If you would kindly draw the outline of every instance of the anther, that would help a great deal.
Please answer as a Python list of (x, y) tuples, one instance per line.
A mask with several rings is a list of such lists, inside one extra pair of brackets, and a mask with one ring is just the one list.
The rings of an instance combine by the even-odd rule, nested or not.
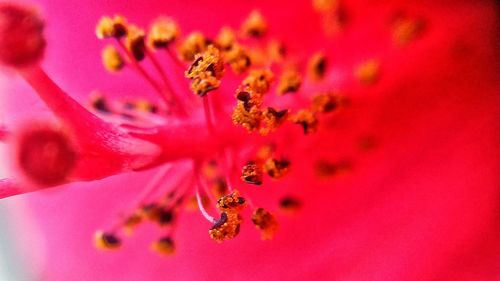
[(426, 23), (423, 19), (417, 18), (412, 18), (405, 15), (400, 15), (402, 16), (397, 17), (394, 22), (392, 26), (392, 34), (393, 40), (396, 44), (401, 46), (406, 44), (416, 39), (422, 35), (425, 31), (426, 27)]
[(98, 249), (105, 250), (110, 250), (119, 248), (121, 245), (121, 240), (115, 235), (114, 234), (101, 231), (99, 231), (95, 233), (94, 238), (94, 244)]
[(224, 55), (225, 61), (229, 64), (231, 68), (236, 74), (240, 74), (246, 71), (251, 65), (251, 60), (249, 56), (245, 50), (242, 46), (238, 44), (234, 44), (231, 48), (225, 51)]
[(106, 16), (101, 18), (97, 25), (96, 30), (96, 34), (99, 39), (112, 38), (120, 39), (124, 37), (127, 33), (127, 26), (128, 28), (127, 20), (123, 17), (119, 15), (115, 15), (114, 17), (110, 17)]
[(110, 72), (116, 72), (120, 70), (124, 67), (125, 64), (123, 59), (121, 55), (115, 47), (111, 45), (108, 45), (103, 49), (102, 54), (102, 62), (106, 70)]
[(141, 215), (139, 214), (131, 214), (133, 215), (129, 215), (124, 221), (122, 226), (125, 233), (130, 234), (128, 235), (132, 234), (135, 229), (140, 225), (143, 220)]
[(135, 59), (135, 60), (140, 61), (142, 61), (145, 57), (146, 53), (145, 38), (145, 34), (144, 30), (132, 25), (131, 24), (128, 28), (128, 32), (126, 38), (125, 44), (127, 48)]
[(260, 185), (262, 184), (262, 180), (263, 174), (262, 169), (254, 162), (252, 161), (243, 166), (241, 179), (247, 183), (256, 185)]
[(148, 41), (149, 45), (153, 47), (158, 49), (165, 48), (176, 40), (179, 36), (180, 32), (179, 28), (177, 24), (173, 19), (166, 17), (162, 17), (155, 20), (152, 24), (150, 30), (148, 34)]
[(308, 63), (308, 69), (309, 75), (312, 79), (317, 81), (322, 79), (324, 77), (327, 70), (327, 66), (328, 66), (327, 62), (326, 57), (323, 53), (320, 52), (313, 55), (310, 59)]
[(34, 9), (11, 3), (0, 3), (0, 63), (16, 68), (25, 67), (38, 63), (43, 56), (46, 44), (43, 33), (44, 25), (43, 21)]
[(236, 42), (236, 36), (234, 32), (231, 28), (227, 27), (223, 27), (220, 31), (215, 40), (215, 42), (220, 49), (224, 51), (227, 51), (231, 49)]
[(275, 179), (278, 179), (284, 176), (288, 173), (289, 168), (291, 164), (289, 160), (283, 159), (279, 160), (274, 158), (269, 158), (264, 164), (264, 171), (271, 177)]
[(309, 110), (301, 110), (293, 116), (291, 120), (293, 122), (302, 126), (305, 135), (315, 132), (317, 129), (318, 124), (318, 120), (315, 114)]
[(175, 246), (174, 242), (172, 238), (168, 236), (166, 236), (152, 243), (151, 248), (152, 250), (164, 255), (171, 255), (175, 253)]
[(179, 48), (179, 53), (183, 61), (192, 61), (195, 59), (195, 55), (204, 52), (207, 48), (210, 42), (201, 32), (194, 32), (189, 34), (187, 38), (182, 42)]
[(291, 196), (286, 196), (282, 198), (281, 198), (279, 202), (279, 205), (282, 210), (288, 212), (293, 212), (299, 210), (302, 206), (302, 204), (300, 200), (295, 197)]
[(288, 115), (288, 111), (287, 109), (281, 110), (277, 110), (271, 107), (268, 107), (263, 111), (262, 116), (262, 121), (260, 131), (261, 134), (265, 135), (275, 130), (283, 124), (286, 120)]
[(317, 112), (324, 113), (328, 113), (336, 109), (338, 105), (338, 101), (336, 97), (333, 94), (329, 93), (322, 93), (314, 96), (312, 102), (312, 111)]
[(196, 55), (194, 61), (185, 73), (186, 77), (192, 80), (191, 87), (192, 91), (199, 96), (205, 96), (207, 93), (216, 89), (220, 86), (221, 81), (220, 80), (224, 73), (224, 67), (222, 57), (219, 50), (211, 44), (205, 52)]
[(293, 70), (285, 70), (281, 76), (280, 79), (277, 90), (278, 94), (280, 95), (293, 92), (297, 92), (299, 89), (302, 83), (302, 79), (300, 75), (297, 71)]
[(232, 193), (221, 197), (217, 202), (217, 208), (221, 211), (228, 213), (226, 212), (238, 212), (242, 210), (245, 206), (246, 200), (242, 197), (240, 195), (238, 191), (234, 190)]
[(269, 90), (270, 86), (270, 85), (273, 81), (274, 77), (274, 75), (271, 70), (267, 69), (262, 69), (258, 70), (252, 70), (247, 77), (243, 80), (242, 84), (248, 87), (254, 91), (258, 93), (264, 94), (265, 93)]
[(355, 70), (355, 75), (356, 77), (362, 84), (367, 85), (374, 84), (379, 78), (380, 68), (378, 60), (374, 59), (371, 59), (357, 66)]
[(258, 38), (264, 36), (267, 31), (267, 24), (264, 18), (261, 14), (260, 12), (255, 10), (256, 11), (252, 11), (248, 17), (244, 22), (241, 27), (242, 32), (245, 36)]
[(232, 212), (227, 213), (222, 211), (220, 219), (216, 221), (210, 229), (209, 232), (210, 238), (220, 243), (224, 241), (232, 239), (238, 235), (240, 230), (241, 218), (238, 213)]
[(22, 172), (32, 181), (37, 184), (43, 186), (51, 186), (63, 183), (68, 180), (77, 162), (77, 156), (76, 151), (68, 136), (60, 130), (43, 124), (42, 126), (29, 129), (23, 132), (18, 136), (17, 149), (17, 160)]
[(251, 219), (253, 223), (258, 229), (262, 231), (261, 236), (261, 240), (269, 240), (273, 238), (278, 228), (278, 223), (276, 219), (273, 214), (262, 208), (257, 208), (253, 213)]

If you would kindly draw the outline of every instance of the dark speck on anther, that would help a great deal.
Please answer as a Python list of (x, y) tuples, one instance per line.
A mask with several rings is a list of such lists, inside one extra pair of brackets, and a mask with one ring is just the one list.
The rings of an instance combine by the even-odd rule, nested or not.
[(219, 228), (225, 224), (227, 222), (228, 218), (226, 213), (224, 212), (222, 213), (221, 214), (221, 218), (213, 224), (212, 228), (210, 229), (215, 229)]

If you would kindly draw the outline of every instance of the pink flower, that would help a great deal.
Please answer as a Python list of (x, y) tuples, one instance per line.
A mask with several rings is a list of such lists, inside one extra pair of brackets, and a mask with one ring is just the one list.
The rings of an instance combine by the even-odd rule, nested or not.
[[(291, 70), (296, 62), (303, 80), (298, 93), (275, 97), (276, 81), (263, 104), (290, 109), (291, 119), (264, 138), (256, 132), (248, 134), (239, 126), (230, 125), (230, 108), (250, 102), (246, 96), (233, 95), (247, 73), (237, 76), (227, 65), (220, 90), (208, 92), (204, 98), (184, 94), (190, 85), (173, 58), (162, 52), (155, 53), (166, 66), (168, 78), (174, 77), (173, 92), (193, 101), (186, 118), (178, 103), (171, 108), (175, 117), (151, 119), (123, 126), (124, 118), (102, 114), (107, 123), (95, 118), (53, 85), (40, 69), (15, 60), (16, 70), (32, 85), (61, 123), (70, 128), (70, 137), (48, 123), (14, 129), (29, 116), (39, 118), (49, 111), (18, 77), (6, 86), (7, 107), (4, 124), (15, 133), (2, 129), (0, 135), (18, 155), (28, 155), (29, 161), (10, 160), (17, 163), (13, 178), (1, 182), (0, 195), (17, 193), (68, 182), (64, 186), (6, 199), (22, 245), (30, 252), (26, 260), (40, 280), (155, 280), (163, 278), (189, 280), (494, 280), (499, 278), (498, 168), (500, 159), (498, 144), (499, 90), (496, 29), (499, 23), (494, 11), (499, 7), (491, 1), (425, 1), (418, 4), (394, 1), (343, 1), (340, 6), (321, 6), (314, 11), (311, 3), (219, 3), (206, 2), (169, 4), (153, 1), (110, 1), (98, 4), (79, 1), (39, 1), (47, 22), (46, 34), (47, 46), (42, 66), (60, 87), (84, 105), (89, 91), (109, 92), (108, 101), (128, 97), (146, 97), (162, 105), (162, 97), (172, 103), (172, 96), (156, 95), (155, 88), (128, 68), (113, 77), (100, 66), (99, 53), (105, 44), (94, 37), (94, 26), (103, 15), (123, 14), (132, 22), (145, 26), (158, 15), (170, 15), (179, 23), (184, 34), (197, 29), (214, 38), (222, 25), (237, 28), (252, 9), (257, 8), (267, 20), (269, 30), (265, 40), (245, 40), (256, 46), (277, 37), (288, 47), (284, 70)], [(197, 213), (179, 212), (175, 232), (148, 224), (136, 229), (133, 237), (126, 237), (113, 223), (139, 196), (151, 179), (172, 162), (175, 173), (165, 182), (177, 191), (185, 187), (194, 193), (191, 161), (171, 162), (183, 158), (202, 160), (216, 159), (245, 199), (274, 212), (280, 224), (273, 241), (261, 242), (250, 221), (252, 205), (248, 204), (239, 236), (220, 245), (210, 240), (207, 231), (212, 225)], [(276, 155), (291, 162), (288, 174), (276, 181), (265, 175), (262, 187), (240, 182), (238, 173), (248, 160), (256, 160), (256, 150), (270, 139), (276, 144)], [(303, 133), (314, 127), (314, 118), (297, 119), (296, 113), (311, 106), (311, 98), (319, 91), (339, 92), (338, 107), (331, 113), (318, 113), (318, 132)], [(121, 239), (122, 247), (112, 252), (97, 251), (90, 242), (94, 231), (111, 227)], [(317, 82), (306, 71), (306, 61), (319, 50), (326, 54), (328, 67), (324, 78)], [(152, 242), (166, 235), (175, 239), (176, 256), (164, 258), (147, 250)], [(279, 210), (278, 201), (287, 195), (300, 200), (301, 208), (291, 216)], [(203, 102), (208, 97), (217, 117), (210, 138), (210, 125), (205, 124)], [(56, 147), (62, 152), (39, 158), (41, 141), (64, 144)], [(63, 172), (51, 163), (65, 163), (71, 170)], [(279, 79), (283, 69), (274, 65), (272, 69)], [(19, 212), (25, 200), (29, 214)], [(192, 81), (211, 77), (194, 76)], [(165, 188), (150, 197), (158, 198)], [(236, 165), (237, 173), (227, 166)], [(215, 208), (207, 208), (215, 216)]]

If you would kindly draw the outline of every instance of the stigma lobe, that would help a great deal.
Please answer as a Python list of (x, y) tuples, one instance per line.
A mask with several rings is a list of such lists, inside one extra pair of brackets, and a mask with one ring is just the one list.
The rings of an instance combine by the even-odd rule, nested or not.
[(18, 164), (22, 172), (28, 179), (41, 186), (51, 186), (60, 184), (65, 182), (75, 167), (77, 156), (76, 152), (67, 136), (61, 131), (53, 128), (45, 127), (39, 127), (23, 132), (19, 137), (17, 145), (18, 145), (16, 153)]
[(6, 65), (17, 68), (24, 67), (35, 64), (41, 59), (44, 53), (46, 42), (43, 35), (44, 23), (37, 13), (33, 9), (10, 3), (0, 3), (0, 39), (0, 62)]

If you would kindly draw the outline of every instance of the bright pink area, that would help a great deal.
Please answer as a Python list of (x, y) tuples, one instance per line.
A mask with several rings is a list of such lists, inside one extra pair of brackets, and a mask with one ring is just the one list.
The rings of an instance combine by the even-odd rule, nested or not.
[[(196, 27), (213, 34), (222, 23), (236, 25), (252, 6), (262, 7), (262, 12), (270, 18), (273, 33), (284, 37), (294, 50), (309, 53), (322, 48), (327, 50), (335, 71), (346, 77), (334, 84), (351, 98), (352, 106), (332, 122), (324, 121), (329, 127), (318, 134), (305, 138), (298, 133), (283, 137), (294, 141), (287, 150), (294, 165), (290, 174), (284, 180), (258, 188), (241, 185), (241, 189), (255, 201), (270, 206), (283, 194), (297, 194), (304, 202), (304, 209), (295, 217), (280, 216), (281, 228), (274, 241), (262, 242), (247, 220), (238, 239), (220, 245), (213, 243), (207, 236), (208, 223), (197, 213), (184, 213), (176, 235), (178, 254), (171, 258), (161, 258), (148, 251), (149, 243), (161, 234), (150, 227), (141, 228), (135, 237), (126, 240), (123, 250), (112, 253), (97, 252), (91, 245), (92, 232), (106, 224), (138, 194), (152, 174), (129, 174), (25, 196), (32, 210), (32, 217), (22, 219), (38, 224), (40, 232), (30, 234), (43, 237), (47, 249), (42, 276), (47, 280), (351, 280), (494, 280), (500, 279), (499, 166), (499, 91), (496, 32), (499, 23), (494, 12), (498, 7), (488, 1), (430, 1), (420, 4), (401, 4), (379, 1), (354, 1), (347, 3), (348, 11), (352, 12), (352, 23), (343, 34), (329, 41), (316, 40), (318, 20), (307, 3), (294, 5), (268, 1), (255, 2), (251, 1), (215, 8), (212, 1), (166, 3), (159, 1), (110, 1), (98, 5), (84, 1), (40, 1), (49, 21), (49, 51), (45, 65), (61, 86), (77, 96), (96, 88), (133, 95), (150, 89), (138, 79), (128, 79), (127, 74), (111, 77), (102, 70), (99, 60), (100, 43), (92, 36), (95, 23), (102, 14), (120, 12), (143, 24), (161, 12), (175, 16), (183, 28), (190, 30)], [(391, 13), (400, 9), (411, 11), (428, 19), (429, 28), (423, 37), (400, 49), (392, 45), (387, 21)], [(314, 175), (309, 160), (324, 158), (335, 160), (350, 156), (354, 171), (331, 181), (319, 181)], [(377, 85), (361, 87), (351, 76), (354, 66), (374, 56), (381, 61), (381, 79)], [(371, 153), (361, 153), (356, 146), (359, 137), (365, 134), (373, 135), (378, 143), (378, 148)]]

